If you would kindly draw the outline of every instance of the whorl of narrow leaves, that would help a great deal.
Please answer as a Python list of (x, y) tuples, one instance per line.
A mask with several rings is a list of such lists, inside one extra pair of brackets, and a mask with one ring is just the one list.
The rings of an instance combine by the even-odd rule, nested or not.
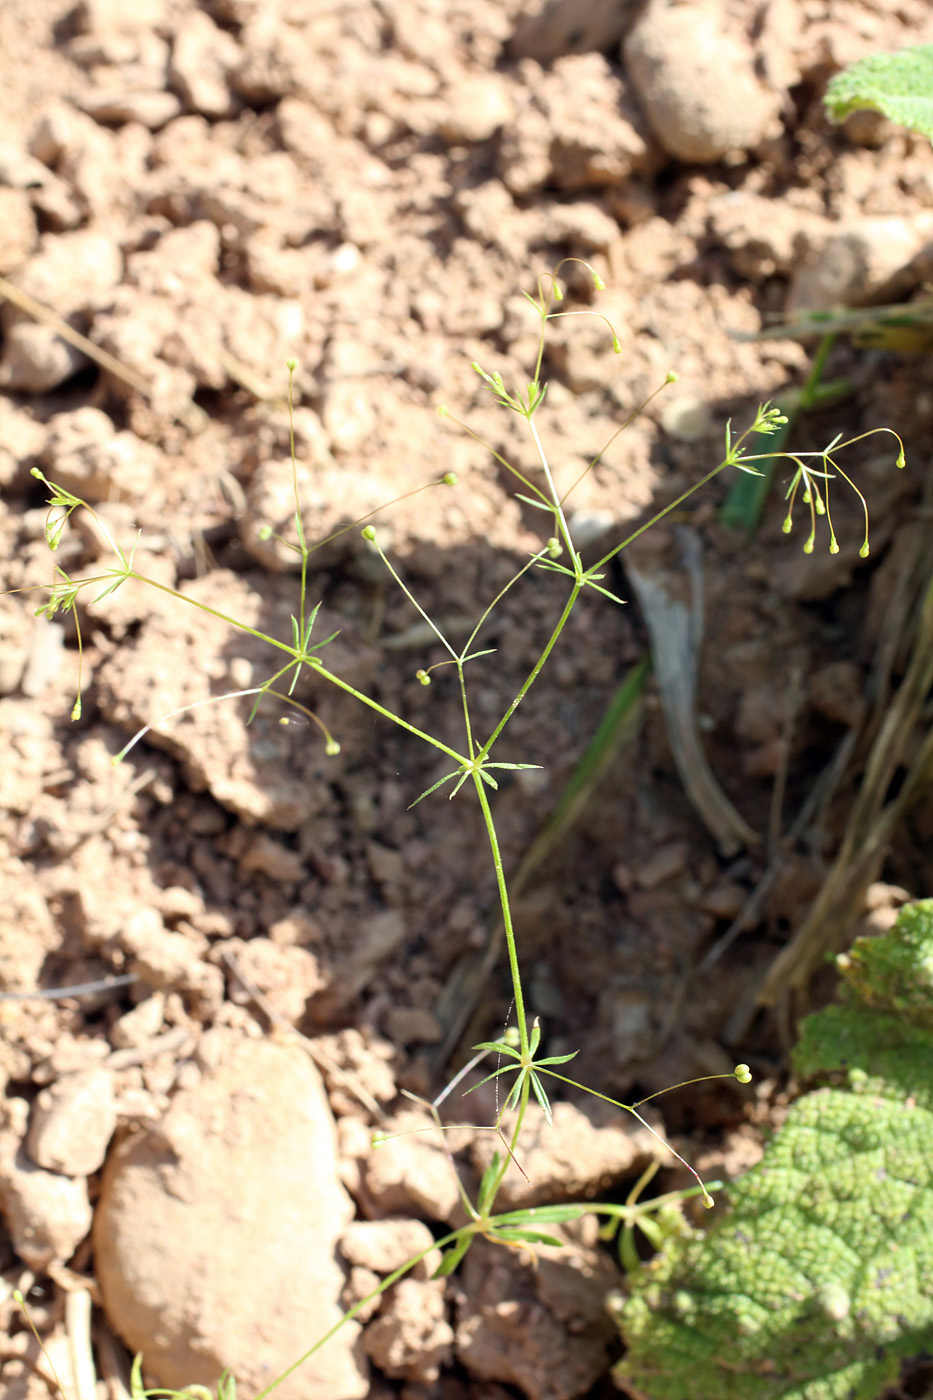
[(833, 78), (828, 87), (825, 99), (826, 112), (832, 121), (841, 122), (852, 112), (867, 109), (877, 111), (889, 119), (933, 139), (933, 45), (918, 45), (892, 53), (872, 54), (852, 64)]
[(933, 899), (905, 907), (889, 934), (859, 941), (838, 961), (845, 982), (841, 1002), (807, 1019), (794, 1061), (798, 1075), (830, 1081), (798, 1100), (759, 1164), (729, 1190), (729, 1211), (704, 1235), (671, 1242), (638, 1279), (620, 1321), (629, 1350), (617, 1371), (631, 1393), (649, 1400), (872, 1400), (898, 1377), (900, 1362), (933, 1349), (933, 1001)]

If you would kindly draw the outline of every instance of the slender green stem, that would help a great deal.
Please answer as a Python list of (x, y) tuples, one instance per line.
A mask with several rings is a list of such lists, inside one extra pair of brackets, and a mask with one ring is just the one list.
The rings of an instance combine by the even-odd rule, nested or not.
[(358, 1315), (373, 1299), (379, 1296), (436, 1250), (442, 1250), (459, 1239), (463, 1233), (463, 1228), (451, 1232), (426, 1247), (380, 1281), (379, 1286), (351, 1307), (313, 1346), (256, 1396), (254, 1400), (263, 1400), (299, 1368), (348, 1322)]
[(550, 507), (551, 503), (546, 494), (539, 486), (531, 481), (517, 468), (466, 423), (445, 411), (444, 417), (482, 446), (490, 455), (496, 461), (516, 479), (520, 482), (530, 495), (539, 497), (542, 504)]
[(310, 551), (308, 547), (301, 512), (301, 499), (299, 490), (294, 425), (294, 382), (295, 364), (293, 360), (289, 364), (288, 395), (288, 409), (290, 452), (295, 503), (295, 522), (301, 558), (300, 573), (299, 618), (299, 636), (304, 643), (305, 637), (305, 620), (308, 562)]
[(475, 757), (475, 750), (464, 671), (463, 661), (462, 657), (456, 659), (456, 665), (463, 712), (468, 751), (472, 761)]
[(507, 593), (519, 582), (524, 575), (538, 563), (540, 559), (547, 557), (547, 551), (543, 550), (533, 555), (517, 574), (505, 585), (485, 609), (467, 640), (461, 652), (461, 661), (465, 660), (475, 640), (488, 618)]
[(575, 566), (579, 568), (579, 562), (567, 522), (565, 517), (561, 500), (557, 492), (545, 451), (532, 417), (528, 415), (527, 420), (548, 485), (555, 516), (560, 531)]
[[(125, 576), (167, 594), (173, 598), (227, 623), (237, 631), (250, 636), (290, 655), (294, 660), (307, 660), (289, 643), (264, 633), (229, 615), (156, 580), (131, 569), (126, 572)], [(94, 580), (81, 580), (82, 583)]]
[(604, 445), (590, 460), (587, 465), (574, 482), (570, 485), (561, 498), (561, 505), (567, 500), (590, 472), (598, 465), (615, 441), (636, 419), (640, 417), (651, 402), (672, 382), (669, 378), (649, 395), (635, 408), (628, 415), (623, 421), (613, 432)]
[(512, 920), (510, 903), (504, 869), (495, 826), (484, 783), (479, 773), (474, 773), (473, 778), (488, 836), (498, 887), (504, 932), (506, 941), (522, 1056), (530, 1054), (530, 1045), (516, 942)]
[[(514, 1160), (528, 1106), (530, 1091), (530, 1081), (527, 1075), (523, 1079), (516, 1119), (509, 1144), (508, 1154), (504, 1156), (494, 1180), (489, 1200), (493, 1203), (510, 1164)], [(524, 1023), (521, 1019), (519, 1025), (521, 1031)]]
[(590, 572), (600, 569), (641, 536), (712, 480), (729, 465), (730, 461), (727, 458), (660, 511), (604, 556), (591, 568)]
[(635, 1108), (596, 1091), (583, 1084), (557, 1072), (546, 1066), (542, 1066), (540, 1072), (632, 1114), (664, 1148), (676, 1158), (696, 1180), (703, 1196), (704, 1204), (708, 1207), (714, 1204), (707, 1188), (695, 1170)]
[(455, 662), (459, 659), (457, 653), (431, 617), (420, 604), (410, 589), (393, 566), (383, 550), (373, 541), (380, 558), (389, 573), (402, 592), (408, 599), (437, 638)]
[(538, 279), (538, 289), (540, 302), (539, 313), (541, 323), (539, 328), (538, 343), (533, 382), (537, 384), (540, 380), (545, 344), (547, 322), (550, 316), (550, 310), (553, 300), (557, 268), (554, 273), (550, 274), (550, 283), (546, 296), (543, 287), (543, 277)]
[(312, 661), (313, 669), (324, 678), (397, 726), (446, 754), (462, 766), (470, 763), (469, 759), (435, 737), (421, 730), (386, 708), (333, 673), (317, 662)]
[(352, 696), (364, 705), (414, 736), (445, 753), (461, 765), (469, 764), (470, 760), (435, 737), (423, 731), (389, 710), (330, 671), (316, 657), (303, 653), (287, 643), (266, 634), (206, 604), (134, 571), (129, 571), (127, 576), (160, 590), (181, 601), (215, 617), (231, 626), (236, 630), (251, 636), (291, 656), (294, 662), (304, 663), (329, 682)]
[(573, 588), (560, 617), (543, 651), (517, 694), (480, 751), (480, 756), (484, 757), (488, 755), (492, 747), (544, 666), (568, 619), (584, 584), (579, 580), (574, 583)]

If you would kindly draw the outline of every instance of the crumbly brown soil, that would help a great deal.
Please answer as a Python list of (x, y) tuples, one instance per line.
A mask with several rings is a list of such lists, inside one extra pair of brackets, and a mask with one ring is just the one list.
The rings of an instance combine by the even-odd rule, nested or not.
[[(470, 369), (474, 359), (520, 386), (534, 367), (535, 319), (522, 294), (563, 257), (588, 258), (608, 284), (597, 296), (578, 266), (567, 267), (568, 310), (605, 313), (620, 339), (618, 356), (599, 318), (558, 319), (549, 330), (541, 431), (563, 490), (671, 369), (680, 375), (613, 444), (569, 500), (571, 524), (608, 548), (686, 490), (719, 460), (725, 424), (747, 425), (758, 403), (801, 383), (809, 353), (794, 341), (738, 341), (800, 295), (799, 263), (816, 262), (830, 232), (887, 217), (909, 230), (902, 267), (865, 272), (854, 298), (906, 297), (925, 280), (933, 159), (928, 143), (877, 122), (828, 128), (819, 101), (829, 75), (851, 57), (933, 36), (923, 2), (720, 4), (775, 101), (756, 144), (700, 166), (669, 156), (642, 113), (619, 55), (619, 34), (571, 35), (519, 0), (217, 3), (11, 0), (0, 8), (0, 270), (151, 384), (148, 395), (79, 354), (59, 383), (41, 382), (62, 343), (16, 350), (13, 310), (6, 310), (0, 426), (0, 527), (6, 596), (0, 600), (0, 990), (19, 993), (135, 973), (135, 983), (64, 1000), (3, 1000), (0, 1065), (12, 1099), (27, 1103), (71, 1073), (110, 1068), (117, 1124), (150, 1124), (198, 1077), (197, 1040), (212, 1025), (278, 1035), (289, 1022), (308, 1037), (340, 1124), (345, 1180), (362, 1216), (432, 1216), (411, 1185), (400, 1196), (367, 1194), (368, 1096), (391, 1111), (399, 1087), (433, 1097), (474, 1041), (502, 1032), (512, 997), (503, 957), (477, 982), (470, 974), (497, 927), (497, 891), (485, 833), (468, 791), (410, 804), (450, 766), (408, 733), (317, 681), (298, 691), (342, 745), (327, 758), (320, 731), (267, 702), (247, 730), (250, 700), (224, 701), (166, 720), (177, 708), (262, 682), (277, 654), (135, 582), (79, 610), (83, 656), (73, 621), (32, 617), (52, 572), (35, 464), (91, 501), (145, 574), (286, 639), (299, 588), (293, 554), (260, 532), (292, 530), (285, 359), (296, 357), (296, 449), (311, 540), (402, 497), (375, 518), (380, 542), (420, 604), (457, 643), (550, 531), (484, 445), (435, 414), (440, 403), (535, 480), (533, 446)], [(719, 522), (725, 479), (690, 500), (633, 555), (642, 574), (677, 569), (685, 535), (701, 544), (704, 615), (698, 729), (717, 783), (759, 839), (724, 855), (685, 796), (652, 683), (635, 732), (516, 900), (515, 916), (530, 1011), (541, 1015), (551, 1053), (579, 1048), (574, 1077), (628, 1100), (744, 1060), (773, 1088), (786, 1071), (780, 1020), (759, 1011), (736, 1044), (724, 1029), (806, 914), (839, 847), (856, 777), (783, 849), (779, 846), (847, 729), (860, 723), (899, 568), (919, 530), (933, 408), (928, 361), (837, 345), (826, 376), (850, 379), (850, 393), (794, 429), (800, 451), (883, 424), (903, 435), (907, 473), (881, 437), (856, 445), (844, 463), (871, 501), (872, 556), (861, 561), (858, 501), (835, 493), (839, 554), (801, 552), (805, 521), (787, 538), (777, 489), (753, 539)], [(625, 607), (587, 591), (496, 754), (540, 770), (502, 774), (493, 805), (506, 872), (515, 870), (560, 799), (617, 687), (648, 650), (648, 634), (626, 571), (613, 563), (606, 581)], [(445, 654), (355, 529), (312, 556), (308, 594), (332, 669), (417, 727), (462, 745), (462, 710), (452, 667), (415, 677)], [(475, 1269), (444, 1299), (425, 1292), (425, 1361), (370, 1334), (377, 1389), (420, 1398), (465, 1391), (570, 1397), (593, 1384), (592, 1355), (551, 1391), (526, 1330), (509, 1355), (506, 1283)], [(504, 597), (480, 637), (494, 653), (468, 666), (474, 726), (483, 737), (520, 688), (564, 603), (566, 580), (536, 570)], [(665, 1123), (685, 1155), (728, 1172), (747, 1160), (749, 1094), (712, 1084), (661, 1101)], [(78, 1227), (29, 1263), (0, 1237), (4, 1280), (33, 1289), (38, 1322), (54, 1332), (71, 1272), (93, 1277), (93, 1256)], [(872, 874), (919, 897), (930, 894), (933, 807), (926, 801)], [(101, 573), (112, 557), (101, 529), (76, 515), (57, 560), (75, 578)], [(749, 925), (711, 968), (699, 964), (744, 905), (779, 847), (785, 858)], [(13, 1345), (0, 1359), (10, 1396), (46, 1393)], [(146, 724), (154, 728), (117, 769), (109, 759)], [(483, 1353), (482, 1308), (501, 1329)], [(7, 1115), (9, 1140), (26, 1129), (21, 1108)], [(459, 483), (412, 493), (452, 469)], [(80, 676), (84, 712), (68, 719)]]

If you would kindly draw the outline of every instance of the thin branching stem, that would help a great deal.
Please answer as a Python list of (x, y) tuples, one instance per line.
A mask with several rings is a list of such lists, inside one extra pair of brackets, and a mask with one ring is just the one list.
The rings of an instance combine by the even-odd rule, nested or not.
[(516, 696), (511, 702), (480, 751), (480, 756), (486, 756), (539, 675), (570, 616), (584, 584), (576, 580), (560, 617), (537, 661)]
[(507, 884), (497, 834), (484, 783), (478, 774), (474, 772), (473, 779), (488, 836), (498, 889), (515, 1005), (516, 1018), (520, 1040), (520, 1048), (523, 1055), (528, 1055), (530, 1047), (522, 984)]

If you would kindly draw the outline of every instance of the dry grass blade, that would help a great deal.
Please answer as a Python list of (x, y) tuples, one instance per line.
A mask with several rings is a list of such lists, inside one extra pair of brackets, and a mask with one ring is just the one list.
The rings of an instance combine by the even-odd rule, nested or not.
[(754, 926), (765, 909), (767, 897), (786, 864), (787, 852), (793, 849), (817, 820), (817, 814), (825, 808), (838, 787), (847, 769), (856, 746), (859, 731), (854, 727), (847, 732), (830, 761), (820, 774), (782, 842), (769, 862), (742, 908), (727, 930), (710, 948), (698, 965), (698, 972), (705, 972), (715, 965), (744, 931)]
[[(100, 347), (73, 327), (57, 313), (0, 275), (0, 295), (33, 320), (49, 326), (61, 338), (80, 351), (109, 374), (128, 386), (148, 401), (152, 399), (153, 387), (149, 380)], [(215, 357), (229, 378), (261, 402), (266, 402), (287, 412), (287, 399), (273, 387), (267, 384), (248, 366), (231, 354), (219, 343), (202, 336), (194, 337), (189, 329), (187, 335)], [(177, 413), (178, 421), (192, 432), (200, 432), (207, 424), (207, 414), (190, 399)]]
[(91, 1323), (92, 1301), (90, 1292), (84, 1288), (77, 1288), (65, 1294), (65, 1321), (71, 1363), (75, 1400), (97, 1400), (97, 1380), (91, 1344)]
[(128, 1355), (110, 1330), (105, 1318), (101, 1317), (98, 1321), (96, 1340), (96, 1351), (106, 1400), (131, 1400), (131, 1393), (129, 1388), (130, 1376), (130, 1367)]
[(75, 347), (109, 373), (148, 399), (152, 391), (151, 386), (145, 378), (96, 345), (55, 312), (4, 278), (0, 276), (0, 294), (18, 309), (38, 322), (48, 325), (59, 337)]
[(826, 956), (843, 948), (863, 905), (866, 890), (879, 873), (887, 847), (899, 822), (930, 776), (933, 765), (933, 728), (929, 728), (909, 763), (906, 776), (895, 798), (887, 800), (893, 778), (904, 764), (933, 682), (933, 574), (928, 573), (927, 583), (915, 613), (911, 659), (902, 684), (891, 699), (875, 737), (838, 854), (814, 904), (794, 937), (776, 958), (753, 1000), (741, 1003), (727, 1028), (727, 1039), (738, 1038), (752, 1017), (755, 1004), (769, 1006), (784, 1001), (791, 992), (801, 992)]
[(680, 599), (681, 580), (664, 569), (637, 566), (626, 557), (626, 571), (637, 594), (651, 639), (652, 660), (671, 749), (686, 794), (724, 855), (733, 856), (743, 846), (757, 842), (758, 837), (721, 790), (703, 750), (696, 717), (697, 672), (703, 631), (703, 588), (700, 540), (694, 533), (679, 528), (675, 533), (692, 588), (689, 606)]

